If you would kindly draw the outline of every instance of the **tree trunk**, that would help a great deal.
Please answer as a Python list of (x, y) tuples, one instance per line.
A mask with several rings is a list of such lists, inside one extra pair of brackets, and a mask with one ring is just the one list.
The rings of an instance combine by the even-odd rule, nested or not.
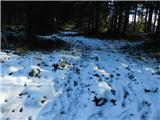
[(96, 2), (96, 11), (95, 24), (95, 32), (98, 32), (99, 31), (99, 27), (100, 13), (100, 2)]
[(90, 19), (88, 19), (87, 23), (87, 27), (89, 31), (90, 29)]
[(118, 32), (121, 33), (122, 20), (122, 16), (123, 12), (124, 11), (120, 10), (118, 23)]
[(152, 31), (155, 32), (156, 23), (157, 19), (157, 10), (155, 10), (155, 14), (154, 19), (153, 27)]
[(8, 47), (9, 46), (8, 43), (6, 32), (7, 32), (6, 27), (6, 15), (5, 10), (2, 10), (2, 14), (1, 12), (2, 16), (1, 21), (2, 19), (1, 24), (2, 25), (1, 28), (2, 42), (2, 47)]
[(123, 34), (125, 34), (126, 33), (128, 29), (127, 30), (129, 19), (129, 13), (130, 13), (128, 9), (126, 9), (125, 12), (125, 17), (123, 29)]
[(114, 22), (114, 26), (113, 31), (116, 32), (117, 32), (117, 21), (118, 15), (117, 17), (118, 13), (117, 15), (117, 10), (115, 11)]
[(141, 12), (140, 19), (140, 23), (139, 25), (138, 32), (143, 32), (141, 31), (140, 31), (143, 23), (143, 15), (144, 7), (142, 7)]
[(156, 31), (158, 34), (160, 31), (160, 12), (159, 10), (158, 18), (158, 22), (157, 26)]
[(92, 16), (91, 25), (92, 30), (93, 32), (95, 28), (94, 23), (94, 18)]
[(144, 30), (146, 33), (148, 28), (147, 25), (148, 21), (147, 20), (149, 10), (148, 6), (147, 8), (145, 18), (145, 25)]
[[(113, 15), (110, 17), (110, 28), (109, 28), (109, 31), (113, 32), (113, 28), (114, 28), (114, 22), (113, 22), (114, 21), (114, 15)], [(114, 14), (114, 13), (113, 13)]]
[(146, 31), (151, 32), (152, 28), (151, 30), (152, 26), (152, 20), (153, 10), (152, 5), (151, 3), (149, 12), (148, 25), (148, 30)]
[(32, 30), (31, 30), (33, 26), (31, 25), (32, 21), (32, 5), (31, 7), (29, 3), (27, 3), (26, 8), (25, 21), (26, 19), (25, 23), (25, 27), (24, 31), (25, 35), (25, 42), (32, 42), (32, 36), (33, 38)]
[(136, 22), (137, 10), (137, 5), (135, 9), (134, 19), (133, 32), (137, 31), (136, 30)]

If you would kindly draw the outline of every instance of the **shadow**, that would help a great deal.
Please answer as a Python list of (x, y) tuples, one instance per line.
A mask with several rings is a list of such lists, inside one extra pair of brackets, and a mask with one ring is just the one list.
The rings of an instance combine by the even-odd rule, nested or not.
[(28, 43), (29, 50), (33, 51), (31, 50), (38, 51), (50, 51), (64, 49), (68, 46), (67, 42), (66, 42), (62, 40), (57, 38), (56, 40), (50, 39), (44, 40), (46, 39), (38, 39), (34, 38), (34, 40), (33, 38), (29, 44)]
[(17, 35), (19, 33), (13, 33), (15, 34), (11, 34), (7, 36), (7, 38), (8, 46), (6, 47), (2, 46), (2, 50), (14, 50), (21, 49), (21, 50), (26, 52), (29, 51), (46, 51), (50, 52), (51, 51), (56, 50), (67, 49), (65, 48), (69, 46), (66, 41), (64, 41), (54, 36), (53, 38), (45, 39), (45, 36), (41, 38), (41, 39), (35, 36), (30, 39), (31, 40), (26, 40), (26, 38)]

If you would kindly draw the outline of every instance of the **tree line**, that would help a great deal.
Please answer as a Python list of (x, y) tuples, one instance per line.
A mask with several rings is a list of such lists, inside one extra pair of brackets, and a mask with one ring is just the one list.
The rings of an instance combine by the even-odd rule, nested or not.
[(102, 1), (98, 1), (68, 2), (62, 1), (64, 2), (44, 1), (37, 2), (29, 1), (1, 1), (1, 8), (2, 12), (1, 18), (2, 28), (2, 32), (11, 29), (24, 31), (26, 40), (30, 39), (36, 34), (44, 34), (52, 32), (56, 32), (62, 30), (74, 30), (84, 32), (90, 32), (97, 33), (101, 32), (106, 33), (116, 33), (120, 34), (145, 32), (160, 32), (160, 2), (158, 1)]

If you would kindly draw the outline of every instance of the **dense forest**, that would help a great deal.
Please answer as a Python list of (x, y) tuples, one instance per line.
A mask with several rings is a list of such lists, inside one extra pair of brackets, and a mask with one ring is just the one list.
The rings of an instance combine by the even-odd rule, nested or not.
[(31, 38), (36, 34), (44, 34), (56, 32), (63, 30), (68, 30), (77, 31), (85, 33), (106, 33), (121, 34), (125, 35), (127, 33), (145, 33), (160, 32), (160, 2), (156, 1), (132, 1), (128, 2), (118, 1), (103, 1), (97, 2), (99, 1), (69, 2), (39, 2), (8, 2), (2, 1), (2, 31), (11, 30), (24, 31), (26, 40), (32, 40)]

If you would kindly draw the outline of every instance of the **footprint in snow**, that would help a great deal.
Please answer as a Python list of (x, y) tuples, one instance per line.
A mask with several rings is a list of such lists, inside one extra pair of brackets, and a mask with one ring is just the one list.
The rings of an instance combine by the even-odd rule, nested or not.
[(130, 96), (129, 92), (125, 89), (124, 90), (124, 94), (122, 102), (122, 105), (121, 103), (122, 107), (125, 107), (127, 103), (128, 99), (129, 95)]
[(158, 88), (153, 89), (149, 89), (145, 88), (144, 91), (145, 93), (149, 93), (150, 92), (154, 93), (158, 92)]
[(145, 101), (145, 100), (141, 102), (138, 106), (138, 111), (140, 114), (140, 116), (141, 120), (149, 120), (150, 118), (150, 114), (152, 113), (151, 109), (152, 105), (149, 101)]
[(7, 75), (12, 75), (13, 73), (12, 72)]
[(103, 114), (100, 110), (98, 113), (91, 114), (87, 119), (88, 120), (103, 120)]

